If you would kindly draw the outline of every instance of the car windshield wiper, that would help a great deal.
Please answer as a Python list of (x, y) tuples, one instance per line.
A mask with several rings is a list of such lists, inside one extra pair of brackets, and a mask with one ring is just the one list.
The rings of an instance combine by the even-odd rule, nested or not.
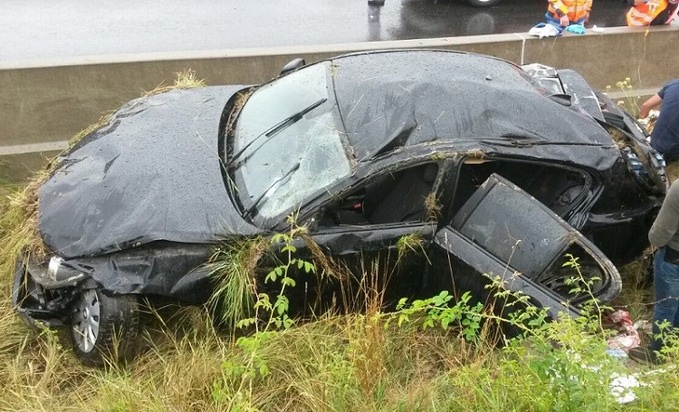
[(297, 162), (282, 176), (273, 182), (254, 202), (252, 206), (251, 206), (244, 212), (243, 216), (246, 218), (250, 218), (258, 206), (263, 200), (268, 199), (267, 194), (284, 180), (291, 176), (295, 172), (300, 168), (300, 162)]
[(300, 111), (295, 113), (273, 126), (254, 138), (240, 150), (227, 162), (226, 166), (229, 168), (239, 166), (253, 154), (258, 149), (256, 149), (242, 160), (236, 164), (234, 164), (249, 147), (263, 136), (269, 138), (274, 136), (281, 131), (295, 123), (303, 118), (303, 116), (321, 105), (327, 101), (327, 98), (323, 98)]

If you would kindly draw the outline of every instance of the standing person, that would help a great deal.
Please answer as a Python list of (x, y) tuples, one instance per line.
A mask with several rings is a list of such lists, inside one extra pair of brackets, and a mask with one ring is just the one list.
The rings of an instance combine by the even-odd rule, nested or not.
[(650, 243), (658, 248), (654, 260), (654, 287), (655, 301), (652, 326), (653, 334), (650, 347), (638, 347), (630, 349), (628, 353), (629, 357), (638, 361), (655, 364), (659, 364), (658, 354), (664, 345), (659, 325), (669, 323), (670, 329), (679, 328), (679, 180), (675, 180), (668, 191), (658, 214), (649, 232), (648, 236)]
[(626, 16), (627, 26), (644, 26), (670, 24), (676, 15), (677, 7), (679, 4), (679, 0), (628, 0), (628, 3), (632, 5)]
[(679, 159), (679, 79), (674, 79), (665, 84), (659, 92), (644, 102), (641, 107), (639, 114), (640, 119), (648, 117), (650, 110), (662, 105), (662, 109), (651, 134), (651, 144), (654, 149), (663, 155), (667, 162)]
[(582, 33), (584, 33), (584, 23), (588, 20), (592, 4), (592, 0), (548, 0), (548, 9), (545, 15), (548, 23), (568, 30), (568, 26), (575, 25), (582, 27)]

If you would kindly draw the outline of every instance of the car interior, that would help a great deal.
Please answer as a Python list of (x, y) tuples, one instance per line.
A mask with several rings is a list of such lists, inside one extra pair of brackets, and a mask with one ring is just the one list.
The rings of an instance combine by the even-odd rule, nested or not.
[(361, 225), (384, 224), (413, 221), (426, 221), (429, 215), (429, 211), (427, 207), (427, 198), (432, 191), (433, 185), (438, 173), (438, 166), (432, 163), (385, 174), (371, 180), (364, 186), (355, 190), (348, 195), (334, 202), (329, 206), (320, 222), (320, 226)]
[(586, 187), (585, 177), (579, 172), (563, 168), (532, 163), (513, 161), (478, 161), (473, 160), (464, 162), (459, 173), (457, 188), (452, 211), (458, 210), (474, 192), (491, 174), (496, 173), (502, 176), (521, 188), (552, 210), (558, 215), (563, 217)]

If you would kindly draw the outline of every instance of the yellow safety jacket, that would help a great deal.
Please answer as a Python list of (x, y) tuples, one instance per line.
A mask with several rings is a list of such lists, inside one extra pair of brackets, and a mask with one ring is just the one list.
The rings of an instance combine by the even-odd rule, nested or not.
[(653, 20), (668, 7), (668, 0), (649, 0), (648, 2), (632, 7), (628, 12), (626, 16), (627, 26), (649, 26)]
[(580, 21), (584, 22), (589, 15), (592, 5), (592, 0), (549, 0), (548, 13), (558, 20), (562, 16), (567, 15), (571, 22), (576, 22)]

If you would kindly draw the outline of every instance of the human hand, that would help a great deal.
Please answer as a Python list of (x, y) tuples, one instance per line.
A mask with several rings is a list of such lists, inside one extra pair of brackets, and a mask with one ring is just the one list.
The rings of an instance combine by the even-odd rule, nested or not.
[(567, 15), (563, 15), (565, 16), (560, 17), (560, 25), (564, 27), (565, 27), (569, 26), (570, 22), (570, 21)]

